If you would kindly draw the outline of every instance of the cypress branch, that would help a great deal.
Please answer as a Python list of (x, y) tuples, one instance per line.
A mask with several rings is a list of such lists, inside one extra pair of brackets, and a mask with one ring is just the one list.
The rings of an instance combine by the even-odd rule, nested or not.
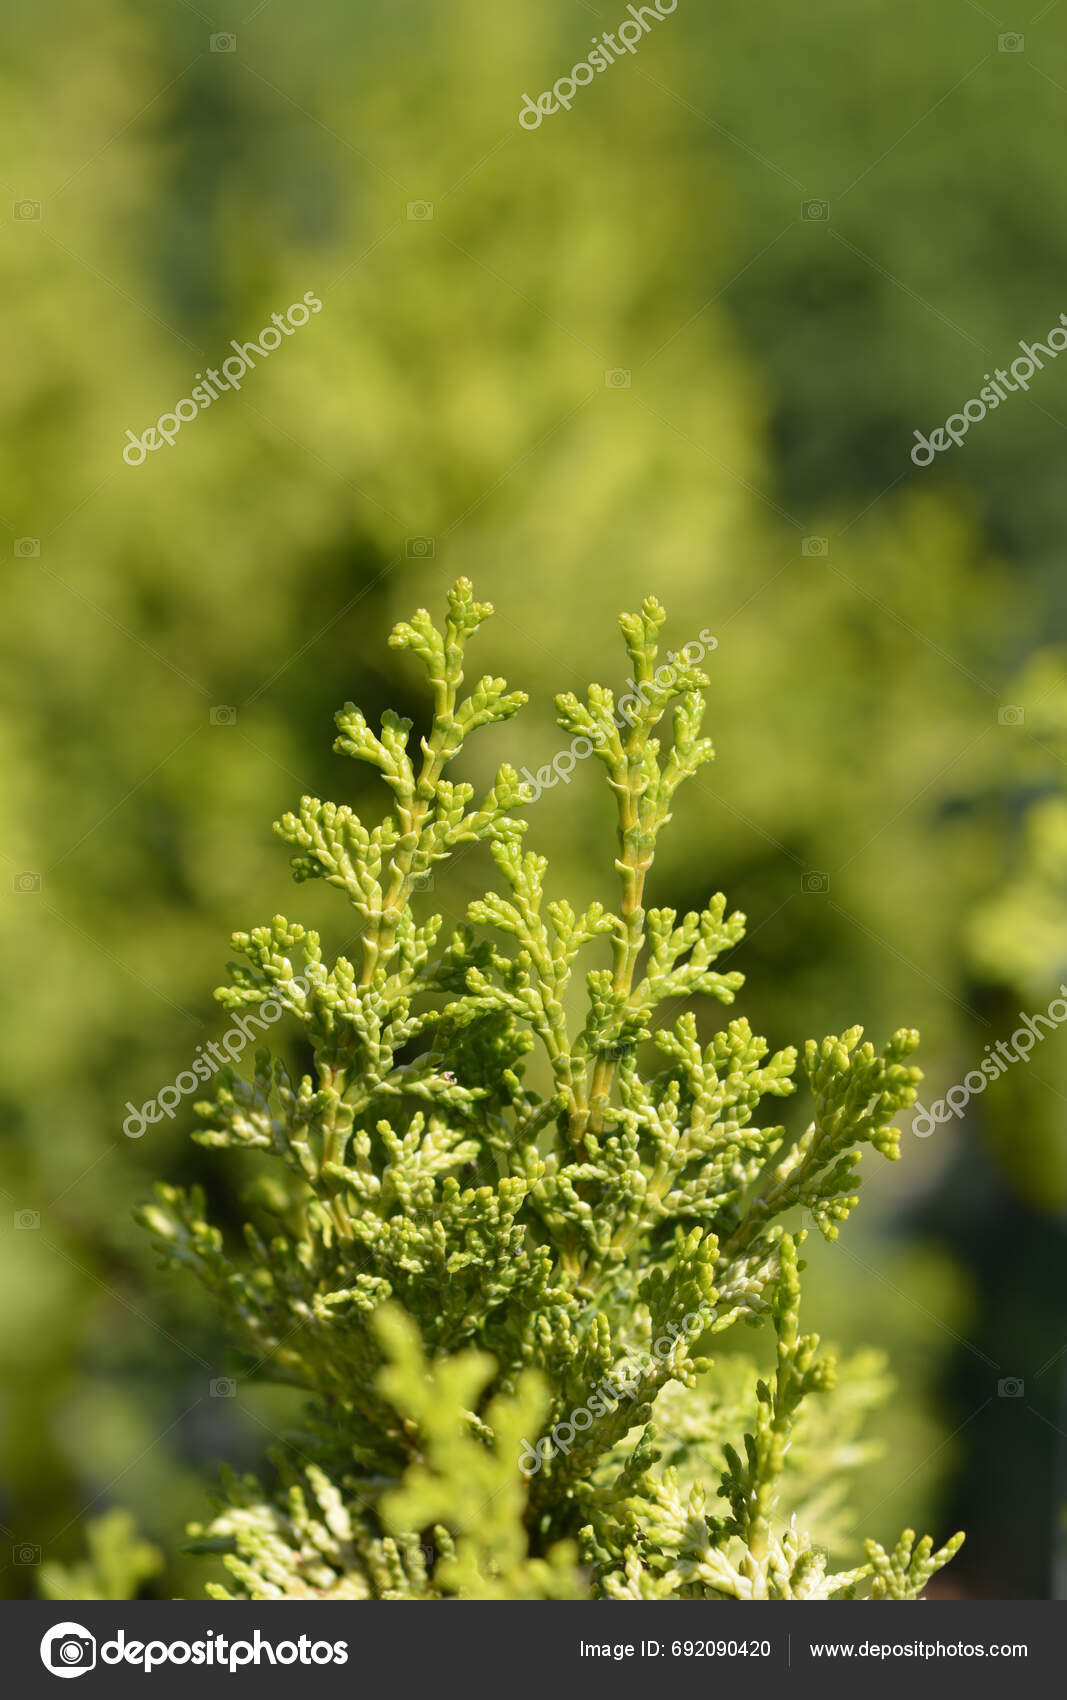
[[(464, 696), (467, 645), (492, 610), (460, 579), (440, 630), (422, 609), (389, 640), (423, 662), (434, 710), (430, 732), (413, 747), (411, 720), (386, 712), (377, 733), (351, 702), (338, 713), (336, 750), (379, 771), (391, 804), (374, 826), (345, 806), (307, 797), (277, 824), (297, 880), (322, 879), (344, 894), (359, 919), (359, 958), (326, 959), (318, 935), (281, 916), (232, 940), (240, 960), (217, 997), (230, 1009), (277, 1002), (300, 1028), (314, 1065), (301, 1079), (263, 1049), (249, 1081), (226, 1069), (196, 1137), (208, 1147), (256, 1151), (275, 1177), (238, 1253), (209, 1222), (201, 1194), (163, 1186), (141, 1216), (168, 1261), (192, 1269), (211, 1292), (247, 1366), (308, 1395), (296, 1464), (283, 1451), (272, 1486), (226, 1477), (214, 1518), (192, 1533), (202, 1548), (226, 1553), (230, 1598), (913, 1598), (958, 1548), (905, 1534), (891, 1554), (870, 1541), (864, 1563), (829, 1574), (825, 1541), (838, 1542), (842, 1498), (859, 1416), (885, 1389), (877, 1360), (850, 1366), (836, 1392), (834, 1360), (798, 1328), (804, 1230), (785, 1231), (786, 1214), (798, 1211), (831, 1240), (856, 1204), (861, 1148), (899, 1155), (894, 1116), (916, 1098), (915, 1033), (903, 1029), (879, 1052), (857, 1029), (805, 1045), (801, 1075), (812, 1103), (806, 1125), (791, 1136), (772, 1111), (798, 1090), (796, 1048), (773, 1052), (742, 1016), (702, 1044), (691, 1008), (654, 1027), (660, 1006), (703, 996), (731, 1006), (744, 976), (717, 964), (741, 942), (745, 922), (718, 893), (690, 915), (645, 905), (656, 848), (681, 787), (714, 753), (701, 731), (706, 675), (684, 661), (657, 662), (664, 612), (653, 598), (621, 621), (634, 692), (619, 704), (604, 686), (556, 699), (560, 727), (587, 740), (605, 769), (617, 816), (618, 910), (549, 896), (547, 859), (524, 848), (526, 789), (506, 764), (484, 797), (445, 773), (478, 728), (512, 718), (526, 699), (487, 674)], [(425, 898), (426, 878), (462, 846), (488, 844), (500, 879), (448, 940)], [(739, 1320), (774, 1330), (776, 1367), (767, 1381), (735, 1354), (715, 1364), (707, 1348)]]

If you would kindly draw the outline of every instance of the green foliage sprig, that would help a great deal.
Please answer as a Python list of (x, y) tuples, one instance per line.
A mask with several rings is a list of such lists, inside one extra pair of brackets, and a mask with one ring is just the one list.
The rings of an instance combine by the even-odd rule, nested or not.
[(71, 1565), (47, 1560), (37, 1573), (37, 1585), (42, 1598), (50, 1600), (98, 1600), (121, 1601), (136, 1599), (143, 1586), (164, 1569), (165, 1555), (159, 1547), (138, 1535), (134, 1519), (128, 1511), (115, 1507), (87, 1521), (85, 1533), (86, 1558)]
[[(812, 1532), (798, 1529), (791, 1509), (805, 1497), (787, 1456), (806, 1401), (828, 1395), (835, 1369), (798, 1325), (802, 1231), (785, 1232), (786, 1213), (802, 1211), (831, 1240), (855, 1204), (861, 1146), (899, 1155), (894, 1115), (916, 1097), (915, 1032), (900, 1030), (880, 1053), (856, 1029), (805, 1046), (802, 1071), (813, 1105), (806, 1125), (791, 1135), (765, 1108), (797, 1091), (795, 1049), (771, 1051), (740, 1017), (703, 1043), (694, 1012), (677, 1005), (701, 993), (730, 1006), (744, 979), (719, 963), (742, 939), (745, 921), (717, 893), (699, 913), (646, 907), (646, 882), (679, 786), (714, 755), (702, 732), (704, 673), (682, 660), (656, 665), (664, 612), (653, 599), (620, 621), (636, 692), (621, 714), (606, 687), (556, 699), (563, 731), (588, 737), (606, 770), (617, 813), (619, 907), (575, 908), (546, 892), (547, 859), (523, 848), (523, 786), (507, 764), (483, 798), (445, 774), (472, 732), (515, 715), (525, 698), (488, 674), (463, 695), (467, 643), (491, 611), (459, 580), (440, 631), (422, 610), (391, 635), (425, 665), (434, 707), (428, 732), (388, 711), (376, 733), (351, 702), (337, 715), (337, 750), (378, 769), (392, 795), (392, 809), (370, 828), (349, 807), (307, 797), (278, 824), (298, 880), (321, 879), (343, 891), (359, 918), (360, 955), (326, 960), (319, 935), (282, 917), (233, 939), (243, 960), (218, 996), (231, 1009), (277, 999), (299, 1023), (314, 1066), (299, 1078), (262, 1050), (251, 1081), (227, 1070), (204, 1116), (203, 1144), (262, 1153), (274, 1178), (239, 1251), (207, 1220), (202, 1195), (166, 1187), (142, 1216), (171, 1261), (192, 1267), (214, 1295), (249, 1366), (304, 1390), (311, 1400), (296, 1472), (283, 1460), (274, 1492), (231, 1480), (217, 1516), (196, 1538), (224, 1551), (239, 1597), (855, 1597), (914, 1597), (963, 1537), (936, 1552), (908, 1532), (890, 1557), (872, 1545), (866, 1563), (832, 1574)], [(744, 1452), (725, 1446), (716, 1483), (722, 1511), (707, 1511), (707, 1484), (682, 1485), (679, 1468), (719, 1431), (722, 1398), (706, 1345), (737, 1321), (772, 1324), (778, 1348), (773, 1376), (752, 1379), (742, 1409)], [(443, 942), (441, 916), (421, 913), (426, 878), (459, 848), (487, 843), (503, 888), (470, 904), (466, 924)], [(689, 1437), (667, 1467), (650, 1418), (666, 1387)], [(547, 1444), (528, 1481), (518, 1464), (531, 1430), (553, 1436), (578, 1411), (587, 1419), (572, 1445)], [(628, 1398), (589, 1398), (598, 1383), (637, 1358)]]

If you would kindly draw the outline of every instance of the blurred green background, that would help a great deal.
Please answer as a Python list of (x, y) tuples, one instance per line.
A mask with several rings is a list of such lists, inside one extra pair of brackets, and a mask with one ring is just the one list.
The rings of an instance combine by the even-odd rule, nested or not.
[[(304, 791), (358, 801), (359, 774), (330, 751), (334, 707), (418, 709), (414, 674), (384, 646), (390, 623), (466, 572), (499, 609), (477, 657), (534, 699), (475, 759), (537, 768), (558, 750), (551, 694), (622, 677), (615, 615), (654, 591), (679, 642), (713, 631), (711, 722), (719, 756), (681, 809), (657, 868), (656, 900), (692, 908), (718, 887), (751, 917), (740, 1010), (779, 1045), (862, 1022), (880, 1042), (899, 1024), (920, 1026), (931, 1102), (1052, 996), (1067, 971), (1067, 682), (1061, 657), (1067, 361), (1049, 367), (925, 471), (909, 449), (1067, 311), (1067, 233), (1057, 172), (1067, 89), (1064, 9), (1022, 26), (960, 1), (933, 11), (912, 1), (681, 5), (612, 69), (530, 133), (517, 114), (628, 14), (603, 0), (269, 1), (252, 9), (170, 0), (39, 6), (11, 6), (1, 108), (3, 318), (0, 926), (7, 969), (0, 1051), (4, 1143), (0, 1224), (0, 1587), (32, 1595), (38, 1560), (77, 1561), (93, 1516), (120, 1505), (168, 1556), (154, 1591), (198, 1593), (205, 1573), (176, 1540), (221, 1459), (255, 1467), (290, 1411), (270, 1389), (211, 1392), (228, 1373), (224, 1342), (196, 1295), (159, 1276), (130, 1212), (155, 1178), (227, 1180), (189, 1140), (191, 1113), (124, 1138), (125, 1104), (153, 1097), (226, 1025), (210, 993), (224, 976), (228, 934), (284, 910), (345, 939), (330, 893), (292, 888), (269, 823)], [(897, 1381), (857, 1510), (859, 1533), (894, 1534), (905, 1520), (970, 1537), (945, 1586), (977, 1596), (1048, 1595), (1064, 1481), (1066, 1039), (1052, 1035), (929, 1140), (906, 1135), (904, 1163), (870, 1168), (865, 1204), (835, 1248), (815, 1248), (806, 1321), (843, 1346), (886, 1345)], [(588, 763), (531, 808), (531, 835), (570, 897), (611, 896), (611, 813)], [(224, 356), (310, 290), (324, 311), (138, 468), (120, 452)], [(434, 894), (455, 918), (489, 873), (474, 854)]]

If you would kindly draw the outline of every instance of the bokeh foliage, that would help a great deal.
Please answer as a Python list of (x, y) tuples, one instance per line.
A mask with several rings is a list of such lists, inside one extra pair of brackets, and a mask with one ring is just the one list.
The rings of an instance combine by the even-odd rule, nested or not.
[[(711, 721), (719, 756), (665, 850), (662, 883), (683, 910), (718, 885), (750, 916), (748, 1017), (769, 1035), (920, 1026), (925, 1067), (943, 1090), (1013, 1018), (1021, 971), (972, 941), (999, 937), (985, 907), (1021, 876), (1017, 838), (1033, 793), (1054, 790), (1063, 761), (1035, 777), (1031, 727), (998, 722), (1020, 662), (1060, 617), (1062, 369), (924, 474), (907, 460), (911, 439), (976, 393), (980, 374), (1057, 320), (1064, 234), (1050, 215), (1067, 45), (1055, 11), (1032, 28), (1027, 54), (998, 54), (994, 26), (975, 9), (845, 5), (687, 8), (534, 135), (518, 129), (518, 104), (566, 70), (615, 13), (562, 0), (521, 8), (474, 0), (269, 6), (246, 18), (104, 0), (91, 11), (20, 10), (3, 79), (5, 321), (0, 460), (5, 491), (2, 756), (4, 1013), (0, 1073), (4, 1123), (2, 1522), (11, 1532), (6, 1591), (33, 1587), (23, 1549), (76, 1561), (87, 1510), (121, 1502), (172, 1558), (161, 1592), (192, 1591), (201, 1572), (174, 1555), (172, 1531), (202, 1509), (203, 1482), (220, 1454), (255, 1465), (288, 1414), (275, 1394), (211, 1395), (226, 1369), (212, 1316), (158, 1280), (130, 1213), (156, 1176), (200, 1177), (189, 1114), (126, 1140), (123, 1107), (158, 1092), (225, 1023), (212, 1001), (230, 932), (278, 909), (284, 861), (265, 828), (302, 793), (338, 791), (323, 731), (346, 696), (375, 712), (415, 681), (381, 660), (393, 618), (466, 571), (498, 607), (495, 666), (532, 697), (520, 745), (507, 727), (486, 735), (482, 783), (501, 759), (535, 769), (559, 748), (550, 698), (592, 676), (617, 680), (613, 614), (655, 592), (684, 636), (713, 631)], [(1017, 1366), (1007, 1316), (983, 1334), (992, 1231), (1023, 1250), (1010, 1290), (1035, 1370), (1059, 1345), (1056, 1307), (1039, 1300), (1063, 1237), (1062, 1099), (1027, 1076), (919, 1149), (853, 1232), (813, 1270), (812, 1325), (852, 1350), (874, 1309), (894, 1360), (893, 1463), (871, 1498), (893, 1496), (909, 1470), (908, 1513), (936, 1523), (955, 1479), (974, 1587), (1042, 1592), (1050, 1436), (1015, 1403), (997, 1403), (950, 1439)], [(325, 311), (140, 469), (122, 463), (121, 444), (189, 392), (194, 376), (312, 288)], [(612, 830), (591, 774), (581, 768), (537, 802), (531, 833), (551, 848), (567, 823), (566, 886), (574, 902), (595, 900)], [(993, 1435), (1026, 1461), (1013, 1498), (1012, 1559), (997, 1557), (1009, 1512), (983, 1510), (979, 1435)], [(487, 881), (478, 851), (439, 898), (453, 917)], [(229, 29), (237, 51), (211, 52), (209, 34)], [(1031, 1402), (1055, 1419), (1048, 1375)], [(827, 222), (801, 216), (811, 198), (829, 202)]]

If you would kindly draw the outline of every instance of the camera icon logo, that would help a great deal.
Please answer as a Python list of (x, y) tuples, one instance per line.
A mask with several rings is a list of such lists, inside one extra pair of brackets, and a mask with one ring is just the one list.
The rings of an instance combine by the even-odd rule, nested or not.
[(802, 539), (802, 554), (806, 557), (824, 557), (828, 555), (829, 549), (828, 539), (824, 537), (813, 536)]
[(997, 1392), (999, 1398), (1023, 1398), (1025, 1389), (1024, 1383), (1020, 1378), (1008, 1377), (999, 1380), (997, 1384)]
[(24, 200), (13, 203), (13, 217), (17, 220), (39, 220), (41, 212), (41, 202), (29, 200)]
[(414, 878), (411, 883), (412, 892), (432, 892), (434, 888), (434, 874), (430, 871), (425, 871)]
[(21, 558), (39, 557), (41, 552), (40, 540), (33, 538), (19, 538), (14, 541), (13, 547), (15, 556)]
[(217, 33), (211, 35), (209, 44), (211, 53), (232, 53), (236, 51), (237, 43), (237, 36), (232, 33)]
[(802, 876), (802, 891), (807, 894), (822, 894), (828, 892), (830, 881), (827, 873), (817, 870), (810, 870)]
[(802, 216), (803, 220), (825, 222), (829, 220), (830, 212), (829, 202), (822, 200), (809, 200), (802, 203)]
[(210, 1393), (212, 1397), (235, 1397), (237, 1390), (237, 1381), (232, 1378), (224, 1377), (213, 1380), (210, 1384)]
[(409, 559), (427, 559), (434, 558), (436, 552), (435, 539), (431, 537), (413, 537), (405, 540), (405, 556)]
[(1003, 726), (1019, 726), (1024, 724), (1025, 718), (1025, 711), (1022, 705), (1005, 705), (997, 710), (997, 722)]
[(237, 720), (237, 711), (235, 707), (228, 705), (219, 705), (211, 708), (209, 716), (210, 724), (214, 726), (227, 726), (234, 725)]
[(29, 1543), (23, 1543), (13, 1548), (13, 1562), (17, 1565), (36, 1565), (40, 1563), (41, 1557), (41, 1548), (37, 1545)]
[(73, 1678), (81, 1675), (96, 1667), (96, 1642), (91, 1633), (81, 1625), (73, 1622), (63, 1622), (50, 1629), (41, 1640), (40, 1651), (42, 1662), (49, 1671), (62, 1678)]
[(1009, 32), (998, 35), (997, 42), (998, 51), (1004, 53), (1022, 53), (1025, 48), (1025, 38), (1023, 34)]
[(614, 368), (606, 370), (604, 376), (605, 387), (611, 389), (627, 389), (631, 388), (632, 375), (629, 369)]
[(434, 217), (434, 204), (426, 201), (414, 201), (408, 203), (406, 216), (409, 221), (431, 221)]
[(40, 874), (29, 871), (22, 871), (13, 878), (13, 889), (15, 893), (23, 894), (38, 893), (42, 887), (42, 880)]
[(14, 1213), (13, 1222), (16, 1230), (37, 1230), (40, 1225), (40, 1212), (30, 1209), (22, 1209)]

